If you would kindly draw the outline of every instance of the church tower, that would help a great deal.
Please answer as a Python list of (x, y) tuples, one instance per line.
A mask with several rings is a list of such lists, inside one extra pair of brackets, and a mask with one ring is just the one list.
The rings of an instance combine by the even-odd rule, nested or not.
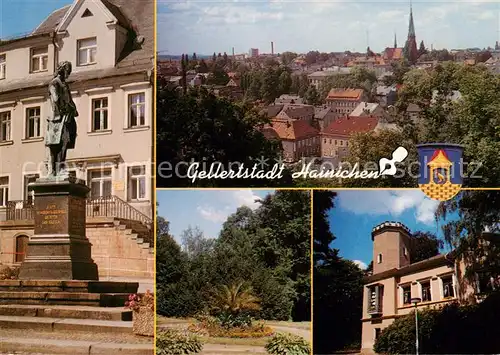
[(396, 50), (397, 46), (397, 42), (396, 33), (394, 33), (394, 47)]
[(408, 36), (404, 49), (404, 55), (405, 59), (409, 61), (410, 63), (414, 63), (417, 61), (418, 57), (418, 53), (416, 39), (414, 24), (413, 16), (412, 11), (412, 6), (410, 2), (410, 16)]

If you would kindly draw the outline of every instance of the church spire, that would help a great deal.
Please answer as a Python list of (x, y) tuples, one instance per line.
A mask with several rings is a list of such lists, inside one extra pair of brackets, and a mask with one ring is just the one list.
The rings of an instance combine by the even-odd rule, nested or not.
[(415, 37), (415, 32), (413, 16), (412, 9), (412, 3), (410, 0), (410, 17), (409, 28), (408, 37)]
[(397, 44), (396, 31), (394, 34), (394, 48), (397, 48)]

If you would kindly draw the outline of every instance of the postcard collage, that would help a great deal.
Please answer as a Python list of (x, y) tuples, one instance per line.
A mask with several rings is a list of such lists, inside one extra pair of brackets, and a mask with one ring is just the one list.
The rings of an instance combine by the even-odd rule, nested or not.
[(0, 0), (0, 355), (78, 354), (168, 355), (185, 354), (222, 355), (437, 354), (500, 354), (500, 9), (496, 1), (265, 0)]

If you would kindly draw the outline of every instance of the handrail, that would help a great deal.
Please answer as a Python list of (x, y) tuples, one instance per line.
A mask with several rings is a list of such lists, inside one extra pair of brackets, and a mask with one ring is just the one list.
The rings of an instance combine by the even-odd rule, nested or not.
[[(150, 228), (152, 227), (153, 220), (123, 200), (116, 196), (106, 196), (108, 197), (87, 198), (86, 205), (86, 217), (112, 217), (125, 220), (137, 221)], [(26, 201), (19, 200), (15, 201), (7, 201), (6, 212), (6, 220), (30, 220), (34, 219), (34, 206), (32, 201)]]

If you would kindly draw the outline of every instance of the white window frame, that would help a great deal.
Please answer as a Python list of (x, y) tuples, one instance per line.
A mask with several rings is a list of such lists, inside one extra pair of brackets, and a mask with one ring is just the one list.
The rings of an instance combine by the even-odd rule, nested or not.
[[(77, 66), (86, 66), (93, 65), (97, 63), (97, 56), (98, 46), (97, 37), (87, 37), (89, 38), (85, 38), (79, 39), (77, 41)], [(80, 52), (82, 52), (83, 51), (87, 52), (86, 53), (86, 60), (84, 63), (80, 62)], [(94, 40), (95, 44), (94, 45), (86, 46), (82, 46), (82, 42), (89, 40)], [(92, 50), (95, 50), (94, 55), (94, 61), (91, 61), (91, 56), (90, 54)]]
[(0, 80), (6, 79), (6, 73), (7, 57), (6, 53), (0, 53)]
[[(45, 72), (48, 71), (48, 46), (44, 47), (35, 47), (30, 49), (30, 72), (33, 73)], [(39, 69), (35, 71), (33, 63), (35, 59), (36, 60), (38, 61)], [(37, 54), (33, 53), (37, 50), (41, 50), (43, 49), (47, 50), (43, 53)], [(43, 59), (46, 58), (45, 67), (43, 67)]]
[[(453, 274), (449, 274), (447, 275), (443, 275), (438, 277), (439, 288), (440, 294), (440, 298), (443, 299), (452, 299), (457, 297), (456, 290), (456, 282), (455, 275)], [(449, 297), (445, 298), (444, 291), (444, 284), (443, 279), (448, 279), (446, 278), (451, 278), (452, 284), (453, 293), (453, 297)]]
[(11, 182), (10, 175), (2, 175), (1, 174), (0, 179), (5, 178), (7, 179), (7, 184), (5, 185), (0, 184), (0, 190), (4, 190), (3, 193), (3, 200), (0, 200), (0, 207), (7, 207), (7, 204), (10, 199), (10, 184)]
[[(433, 292), (432, 281), (432, 279), (425, 279), (427, 280), (422, 280), (418, 281), (418, 288), (420, 297), (423, 303), (424, 302), (430, 302), (435, 301), (432, 296)], [(430, 300), (424, 300), (423, 295), (423, 283), (429, 283)]]
[[(7, 142), (12, 140), (12, 112), (11, 110), (7, 110), (5, 111), (0, 111), (0, 142)], [(4, 138), (3, 133), (2, 135), (4, 125), (5, 127), (6, 125), (6, 133)], [(5, 120), (4, 121), (4, 116), (9, 118)]]
[[(134, 91), (126, 92), (126, 116), (125, 114), (126, 122), (126, 128), (133, 129), (147, 127), (149, 123), (148, 116), (148, 99), (147, 90), (140, 90)], [(144, 124), (140, 125), (131, 126), (131, 109), (132, 105), (141, 105), (141, 103), (135, 103), (131, 104), (130, 101), (132, 96), (137, 95), (141, 95), (141, 93), (144, 97), (144, 101), (142, 104), (144, 107)]]
[[(127, 200), (131, 202), (138, 201), (148, 201), (148, 173), (146, 165), (137, 165), (135, 166), (131, 166), (127, 168)], [(137, 192), (139, 192), (140, 180), (142, 176), (144, 179), (144, 197), (132, 198), (131, 193), (131, 188), (132, 184), (136, 184)], [(131, 170), (135, 168), (142, 168), (144, 173), (141, 175), (133, 175)]]
[[(112, 108), (111, 101), (111, 95), (92, 95), (94, 96), (89, 96), (90, 106), (90, 120), (89, 125), (90, 129), (89, 132), (95, 133), (102, 132), (106, 132), (111, 131), (111, 106)], [(106, 107), (107, 115), (107, 125), (106, 129), (95, 130), (94, 123), (94, 102), (99, 100), (103, 100), (106, 99), (107, 101), (107, 109)], [(101, 116), (101, 123), (103, 119)], [(102, 111), (102, 107), (100, 110)]]
[[(106, 167), (90, 169), (87, 169), (87, 185), (90, 189), (92, 189), (92, 184), (93, 181), (100, 181), (100, 189), (99, 198), (108, 197), (103, 195), (103, 181), (108, 180), (110, 181), (111, 188), (110, 191), (110, 196), (114, 196), (113, 182), (114, 170), (112, 167), (108, 166)], [(105, 170), (109, 170), (111, 171), (111, 175), (109, 176), (97, 178), (92, 178), (92, 173), (97, 172), (102, 172)], [(91, 199), (95, 197), (93, 196), (92, 195), (92, 190), (90, 192)]]
[(400, 292), (399, 293), (399, 303), (400, 307), (404, 307), (412, 304), (410, 303), (412, 302), (404, 304), (404, 288), (408, 288), (409, 286), (410, 292), (410, 299), (411, 301), (412, 293), (412, 288), (411, 283), (407, 283), (399, 285)]
[[(36, 105), (32, 105), (26, 106), (24, 108), (24, 126), (25, 124), (24, 135), (25, 139), (34, 139), (39, 138), (43, 136), (42, 133), (43, 132), (42, 127), (42, 119), (41, 119), (43, 116), (42, 107), (41, 103)], [(34, 130), (35, 132), (37, 127), (38, 128), (39, 134), (32, 137), (28, 137), (29, 124), (29, 120), (28, 111), (31, 110), (39, 108), (38, 125), (34, 125)], [(36, 117), (38, 116), (34, 116), (32, 117)]]

